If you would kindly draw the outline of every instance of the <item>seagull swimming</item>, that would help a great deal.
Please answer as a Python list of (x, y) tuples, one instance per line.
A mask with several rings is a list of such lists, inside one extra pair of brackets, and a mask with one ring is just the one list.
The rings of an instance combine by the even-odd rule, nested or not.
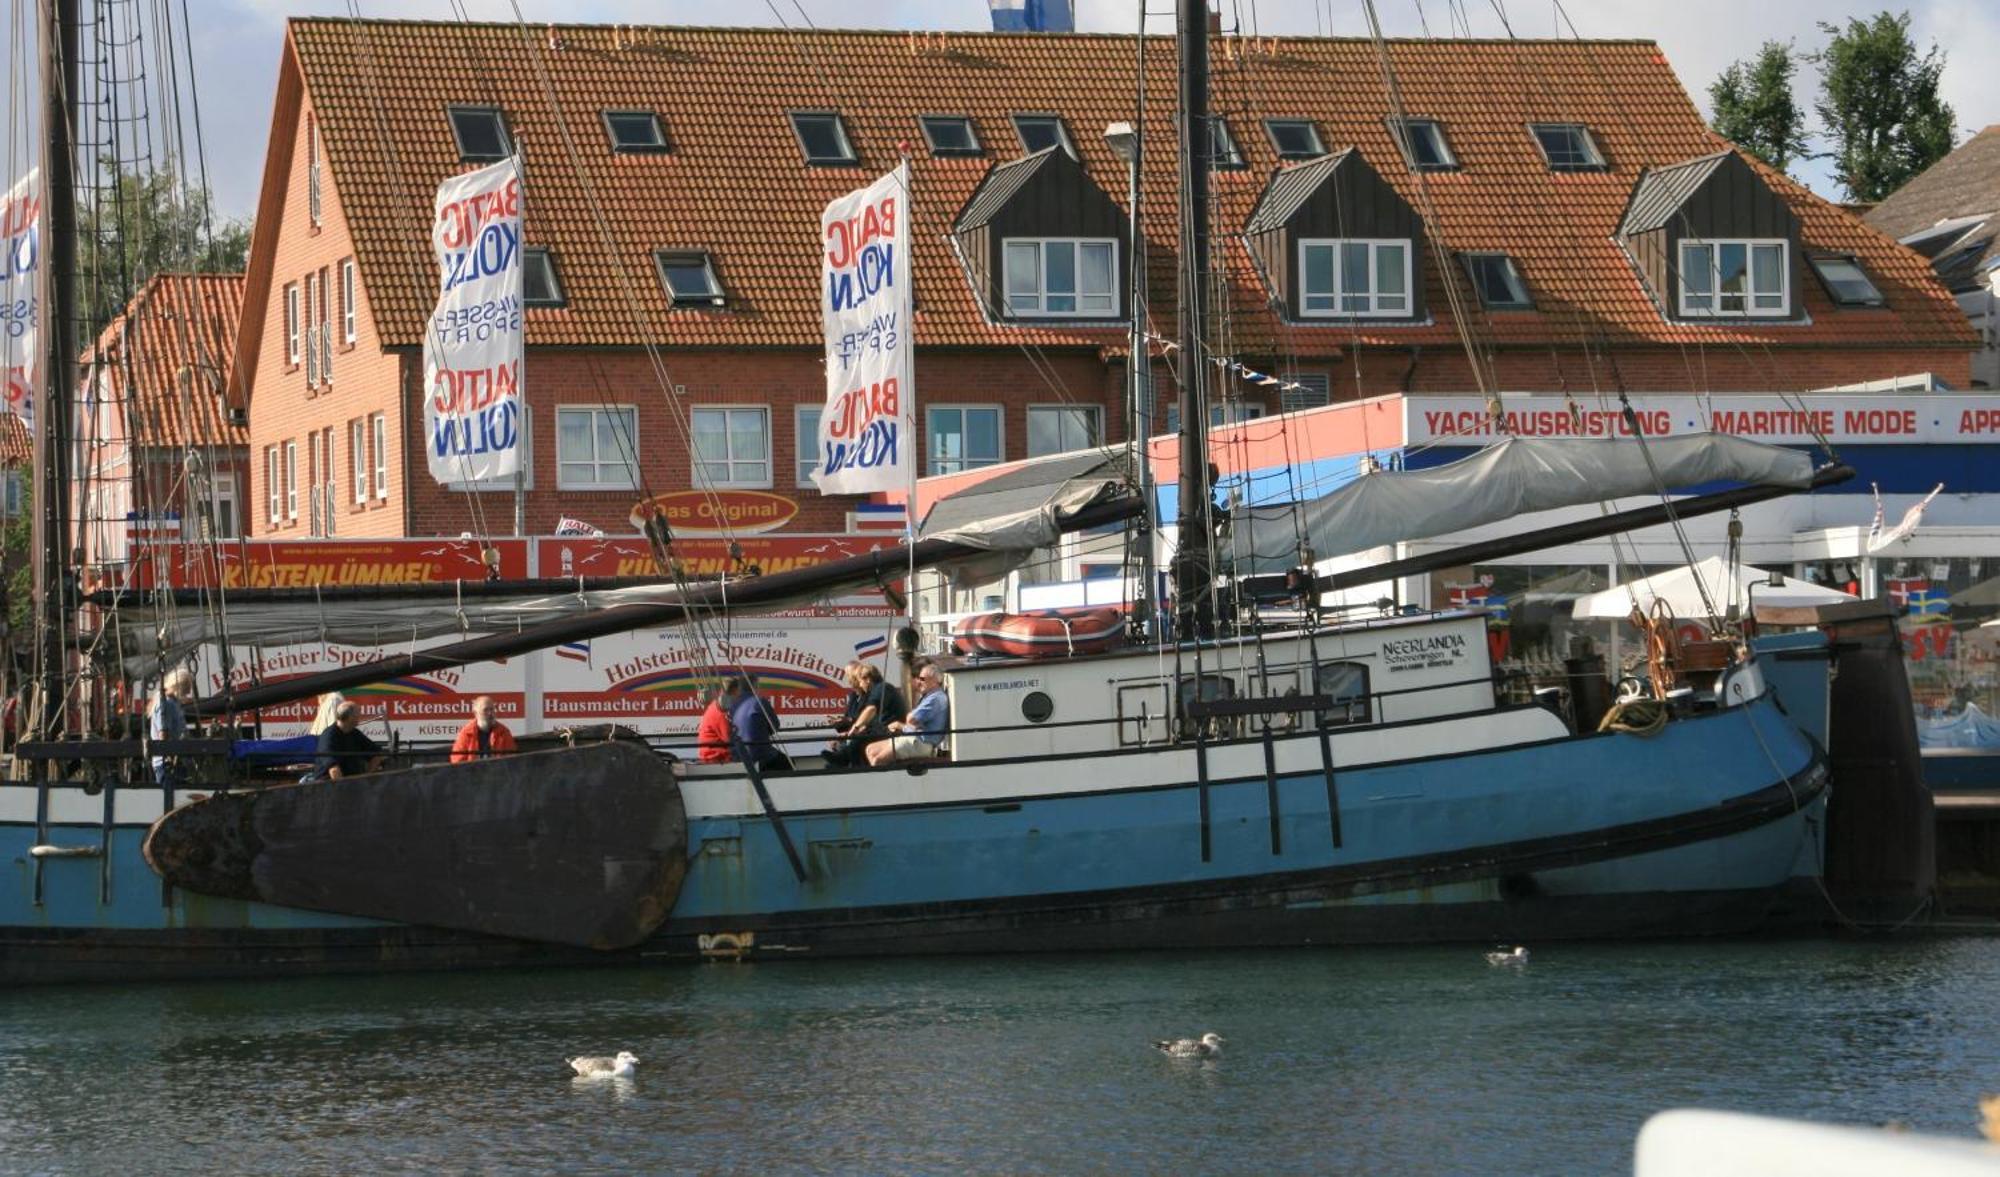
[(1529, 958), (1529, 950), (1524, 946), (1516, 946), (1509, 950), (1490, 951), (1485, 953), (1485, 958), (1488, 964), (1496, 967), (1525, 965)]
[(1220, 1055), (1224, 1037), (1214, 1032), (1206, 1032), (1199, 1039), (1189, 1038), (1156, 1041), (1154, 1046), (1163, 1053), (1174, 1058), (1208, 1058)]
[(629, 1051), (621, 1051), (615, 1058), (605, 1057), (577, 1057), (566, 1060), (579, 1078), (599, 1078), (603, 1077), (630, 1078), (634, 1073), (634, 1068), (640, 1060)]

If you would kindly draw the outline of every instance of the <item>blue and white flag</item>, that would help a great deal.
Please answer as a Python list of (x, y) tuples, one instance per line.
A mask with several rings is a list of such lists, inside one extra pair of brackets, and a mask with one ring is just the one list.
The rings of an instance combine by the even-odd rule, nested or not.
[(887, 653), (888, 643), (886, 636), (877, 635), (854, 644), (856, 658), (864, 660)]
[(0, 395), (4, 395), (4, 411), (16, 414), (32, 434), (40, 368), (38, 328), (43, 297), (40, 239), (42, 195), (38, 168), (31, 169), (0, 201)]
[(908, 206), (908, 166), (906, 162), (872, 184), (829, 203), (822, 216), (822, 306), (826, 355), (827, 402), (820, 421), (818, 465), (811, 476), (821, 494), (860, 494), (903, 488), (913, 482), (915, 454), (911, 272)]
[(519, 469), (524, 406), (521, 381), (523, 357), (523, 269), (521, 257), (521, 185), (518, 158), (514, 157), (443, 181), (436, 194), (432, 242), (440, 273), (440, 294), (424, 337), (424, 432), (429, 473), (445, 485), (513, 478)]
[(1071, 0), (989, 0), (993, 29), (998, 32), (1074, 32), (1074, 18)]
[(589, 663), (591, 655), (591, 645), (588, 639), (558, 645), (555, 651), (557, 656), (566, 659)]

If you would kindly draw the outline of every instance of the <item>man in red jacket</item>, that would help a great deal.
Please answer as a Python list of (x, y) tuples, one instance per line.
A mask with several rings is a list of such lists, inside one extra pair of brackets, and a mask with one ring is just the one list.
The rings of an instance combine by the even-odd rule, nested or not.
[(451, 763), (464, 763), (498, 754), (517, 752), (517, 744), (510, 730), (495, 718), (493, 700), (488, 696), (480, 695), (472, 703), (473, 719), (465, 725), (457, 735), (450, 756)]
[(731, 760), (731, 730), (730, 713), (740, 697), (736, 677), (730, 676), (716, 690), (698, 724), (697, 739), (699, 760), (704, 763), (725, 763)]

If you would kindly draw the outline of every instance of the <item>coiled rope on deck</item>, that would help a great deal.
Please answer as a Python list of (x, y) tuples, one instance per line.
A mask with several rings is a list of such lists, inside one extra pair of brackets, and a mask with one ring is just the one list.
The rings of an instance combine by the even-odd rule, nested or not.
[(1669, 718), (1669, 709), (1663, 701), (1649, 698), (1636, 698), (1619, 702), (1605, 714), (1598, 727), (1599, 733), (1608, 731), (1650, 737), (1664, 730)]

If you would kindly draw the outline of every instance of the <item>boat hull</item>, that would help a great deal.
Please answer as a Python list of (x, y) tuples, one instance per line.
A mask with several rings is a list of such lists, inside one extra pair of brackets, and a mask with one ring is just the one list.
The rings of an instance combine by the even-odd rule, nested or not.
[[(843, 792), (837, 776), (773, 781), (808, 876), (793, 878), (771, 824), (753, 812), (728, 812), (734, 781), (687, 779), (690, 868), (672, 917), (638, 947), (605, 952), (362, 920), (166, 889), (137, 863), (141, 828), (50, 827), (49, 844), (105, 838), (105, 856), (40, 860), (42, 903), (31, 905), (33, 827), (0, 826), (0, 858), (19, 870), (0, 930), (0, 982), (236, 976), (556, 964), (625, 964), (671, 959), (1395, 943), (1732, 933), (1755, 928), (1786, 881), (1821, 800), (1825, 768), (1815, 749), (1765, 700), (1747, 707), (1679, 721), (1658, 737), (1599, 736), (1336, 770), (1335, 788), (1295, 764), (1311, 736), (1267, 750), (1255, 739), (1203, 751), (1215, 769), (1267, 762), (1274, 770), (1134, 789), (1061, 790), (1058, 767), (1010, 769), (1014, 789), (965, 794), (979, 766), (932, 767), (924, 777), (879, 772)], [(799, 804), (814, 793), (873, 803), (832, 811)], [(1070, 770), (1114, 784), (1119, 768), (1109, 760)]]

